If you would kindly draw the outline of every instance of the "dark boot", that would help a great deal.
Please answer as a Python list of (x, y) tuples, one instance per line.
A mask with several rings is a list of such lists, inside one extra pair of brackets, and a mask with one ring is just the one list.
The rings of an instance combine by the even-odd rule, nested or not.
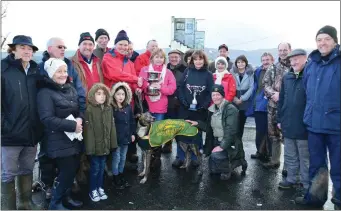
[(32, 191), (33, 175), (31, 174), (27, 175), (18, 175), (16, 178), (16, 185), (18, 193), (18, 202), (17, 209), (20, 210), (41, 210), (43, 207), (40, 206), (35, 204), (32, 200)]
[(16, 197), (15, 186), (15, 182), (13, 181), (11, 182), (1, 182), (1, 210), (16, 210)]
[(112, 183), (115, 188), (121, 190), (125, 188), (125, 187), (122, 183), (121, 178), (120, 180), (120, 175), (113, 175), (113, 181)]
[(285, 169), (282, 170), (282, 175), (283, 177), (287, 177), (287, 170)]
[(251, 154), (251, 159), (259, 159), (261, 156), (259, 152), (258, 151), (254, 154)]
[(120, 174), (119, 175), (121, 182), (121, 184), (126, 188), (131, 187), (131, 186), (125, 178), (123, 174), (122, 173)]
[(83, 202), (76, 200), (72, 199), (71, 194), (71, 189), (69, 189), (66, 191), (65, 204), (78, 208), (80, 208), (83, 204)]
[(171, 153), (172, 151), (172, 141), (170, 141), (165, 144), (164, 145), (162, 148), (162, 153)]
[(276, 164), (270, 162), (268, 163), (263, 164), (263, 167), (267, 169), (276, 169), (280, 167), (280, 163), (276, 163)]
[(173, 161), (172, 165), (173, 167), (180, 168), (180, 166), (182, 166), (184, 161), (183, 161), (178, 158), (177, 158)]
[(48, 210), (70, 210), (63, 206), (62, 200), (64, 193), (65, 195), (66, 190), (63, 190), (65, 189), (59, 187), (60, 183), (59, 182), (55, 180), (52, 189), (52, 195), (51, 200), (49, 205)]
[(244, 176), (246, 175), (246, 172), (248, 165), (247, 161), (244, 159), (242, 162), (242, 170), (241, 175)]

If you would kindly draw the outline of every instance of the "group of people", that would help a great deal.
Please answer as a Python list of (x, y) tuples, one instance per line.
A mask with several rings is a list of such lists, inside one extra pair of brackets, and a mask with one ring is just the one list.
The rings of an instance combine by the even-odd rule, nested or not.
[[(165, 119), (184, 119), (200, 130), (195, 137), (176, 136), (177, 147), (176, 158), (172, 165), (179, 168), (185, 160), (185, 153), (179, 145), (180, 142), (197, 144), (200, 151), (210, 156), (210, 169), (226, 180), (232, 169), (230, 162), (239, 161), (245, 171), (247, 166), (242, 140), (246, 118), (253, 115), (256, 125), (256, 152), (251, 158), (260, 160), (267, 169), (278, 168), (280, 164), (281, 146), (284, 142), (284, 172), (288, 173), (279, 184), (280, 188), (287, 189), (296, 187), (300, 182), (303, 186), (303, 196), (295, 199), (296, 203), (321, 206), (327, 201), (328, 181), (327, 148), (329, 153), (330, 173), (333, 184), (333, 202), (337, 210), (340, 206), (340, 60), (341, 56), (336, 29), (331, 26), (325, 26), (318, 31), (316, 37), (317, 49), (309, 55), (302, 49), (292, 50), (289, 43), (278, 44), (279, 60), (276, 64), (272, 55), (266, 51), (260, 58), (262, 65), (255, 70), (243, 54), (231, 62), (228, 46), (223, 44), (218, 47), (219, 55), (211, 64), (203, 50), (190, 50), (185, 53), (172, 49), (167, 56), (155, 40), (148, 41), (146, 52), (139, 55), (133, 48), (133, 44), (123, 29), (116, 35), (113, 48), (108, 48), (109, 34), (105, 29), (97, 29), (95, 39), (87, 32), (81, 34), (75, 55), (69, 59), (65, 57), (66, 46), (63, 39), (54, 37), (49, 39), (40, 65), (31, 59), (37, 50), (29, 36), (17, 35), (9, 45), (8, 56), (1, 61), (1, 154), (2, 158), (1, 199), (1, 209), (42, 209), (32, 201), (32, 186), (34, 161), (36, 156), (38, 142), (40, 143), (39, 160), (42, 181), (50, 200), (49, 209), (67, 209), (65, 204), (81, 208), (82, 202), (71, 198), (72, 187), (83, 156), (90, 162), (89, 178), (89, 198), (95, 202), (107, 199), (103, 183), (105, 170), (109, 156), (114, 187), (123, 189), (131, 186), (124, 176), (125, 164), (137, 162), (136, 114), (142, 112), (138, 102), (142, 96), (143, 111), (149, 111), (157, 121)], [(172, 151), (171, 141), (163, 146), (154, 149), (152, 168), (159, 168), (161, 152), (168, 153)], [(160, 80), (153, 82), (149, 81), (148, 71), (159, 72)], [(198, 158), (192, 152), (191, 165), (199, 166)], [(149, 95), (149, 87), (159, 90), (157, 95)], [(202, 132), (206, 132), (205, 146)]]

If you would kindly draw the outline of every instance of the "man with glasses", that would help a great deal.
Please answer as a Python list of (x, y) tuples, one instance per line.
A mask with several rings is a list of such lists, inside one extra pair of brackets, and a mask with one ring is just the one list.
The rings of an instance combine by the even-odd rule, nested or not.
[[(279, 95), (282, 81), (284, 74), (287, 73), (290, 67), (290, 62), (287, 55), (291, 52), (291, 45), (288, 43), (280, 43), (278, 46), (279, 61), (275, 65), (271, 65), (266, 72), (262, 81), (264, 89), (265, 96), (269, 99), (267, 107), (268, 111), (268, 130), (269, 138), (272, 144), (272, 148), (271, 152), (272, 154), (270, 162), (263, 165), (266, 169), (274, 169), (279, 168), (280, 164), (281, 150), (281, 144), (283, 141), (281, 131), (277, 126), (277, 104), (279, 99)], [(286, 176), (286, 170), (282, 171), (283, 176)], [(285, 162), (283, 168), (285, 170)]]
[[(44, 69), (44, 65), (46, 61), (50, 58), (54, 58), (63, 59), (67, 65), (67, 69), (68, 75), (74, 86), (77, 91), (80, 111), (84, 113), (86, 108), (86, 98), (85, 91), (82, 85), (81, 81), (77, 72), (74, 68), (71, 61), (65, 57), (65, 50), (67, 49), (64, 42), (61, 38), (54, 37), (49, 39), (47, 43), (47, 50), (43, 52), (43, 57), (42, 61), (39, 65), (40, 74), (48, 76), (47, 72)], [(45, 184), (46, 196), (48, 200), (51, 196), (51, 190), (53, 182), (56, 176), (56, 166), (52, 160), (47, 157), (44, 151), (44, 146), (40, 145), (40, 151), (38, 156), (39, 164), (41, 172), (41, 181)], [(73, 200), (68, 195), (67, 202), (72, 205), (79, 208), (82, 204), (81, 202)]]

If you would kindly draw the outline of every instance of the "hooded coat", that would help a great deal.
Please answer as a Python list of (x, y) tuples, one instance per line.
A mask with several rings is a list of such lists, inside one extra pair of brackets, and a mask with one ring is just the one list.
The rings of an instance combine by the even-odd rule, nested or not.
[[(232, 102), (236, 94), (236, 82), (233, 76), (228, 70), (228, 64), (227, 60), (223, 57), (218, 57), (215, 61), (215, 66), (216, 70), (214, 74), (213, 72), (213, 77), (215, 84), (221, 84), (224, 88), (225, 95), (225, 99), (230, 102)], [(223, 72), (219, 73), (218, 74), (217, 67), (217, 63), (219, 60), (223, 60), (225, 63), (225, 69)]]
[[(112, 88), (110, 94), (112, 99), (113, 110), (113, 114), (115, 122), (117, 135), (117, 142), (119, 146), (131, 144), (131, 136), (135, 134), (136, 132), (136, 128), (135, 121), (131, 105), (130, 104), (132, 100), (132, 92), (128, 84), (124, 82), (117, 82)], [(126, 95), (124, 102), (122, 103), (123, 107), (121, 108), (120, 109), (115, 101), (114, 96), (116, 91), (119, 87), (123, 87), (125, 91)]]
[[(111, 107), (110, 103), (111, 99), (109, 90), (104, 84), (100, 83), (95, 83), (88, 93), (88, 103), (87, 108), (85, 113), (84, 136), (84, 140), (86, 152), (87, 155), (94, 155), (99, 156), (108, 155), (112, 149), (117, 148), (117, 142), (115, 122), (114, 122), (112, 105)], [(106, 98), (104, 104), (100, 105), (96, 102), (95, 98), (95, 94), (98, 90), (102, 90), (105, 94)]]

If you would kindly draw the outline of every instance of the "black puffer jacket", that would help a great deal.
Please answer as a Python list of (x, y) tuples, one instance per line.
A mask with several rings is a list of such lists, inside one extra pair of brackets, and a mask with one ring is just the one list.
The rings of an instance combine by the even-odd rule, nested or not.
[(76, 140), (70, 140), (64, 132), (74, 132), (76, 128), (76, 121), (65, 120), (71, 113), (75, 118), (80, 117), (77, 92), (68, 79), (65, 85), (58, 85), (47, 76), (44, 76), (43, 81), (39, 84), (42, 86), (37, 96), (38, 104), (38, 110), (40, 118), (45, 127), (44, 133), (45, 137), (42, 143), (42, 150), (46, 152), (48, 157), (53, 158), (70, 156), (79, 153), (81, 148), (80, 141)]
[(42, 128), (38, 118), (36, 97), (37, 93), (37, 82), (40, 76), (37, 63), (33, 61), (30, 61), (30, 66), (26, 75), (24, 68), (22, 66), (21, 60), (14, 59), (14, 55), (10, 54), (5, 59), (1, 60), (1, 146), (34, 146), (41, 138), (42, 132)]

